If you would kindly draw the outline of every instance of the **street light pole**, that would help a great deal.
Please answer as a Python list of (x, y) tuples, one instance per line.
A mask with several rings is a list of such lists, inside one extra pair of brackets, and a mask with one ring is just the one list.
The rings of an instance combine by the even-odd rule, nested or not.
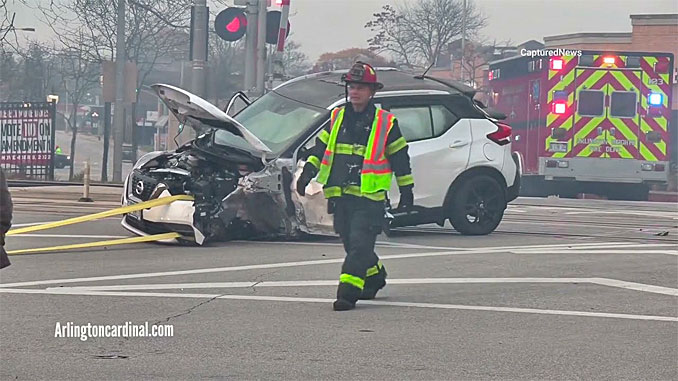
[(206, 0), (194, 0), (194, 10), (193, 31), (194, 41), (193, 39), (192, 54), (193, 59), (192, 64), (192, 92), (198, 96), (205, 97), (206, 76), (207, 46), (207, 37), (208, 9), (206, 4)]
[(116, 87), (115, 106), (113, 118), (114, 138), (113, 163), (113, 182), (122, 182), (122, 147), (124, 135), (124, 70), (126, 58), (125, 55), (125, 4), (126, 0), (118, 0), (116, 47), (116, 59), (115, 63), (116, 71)]

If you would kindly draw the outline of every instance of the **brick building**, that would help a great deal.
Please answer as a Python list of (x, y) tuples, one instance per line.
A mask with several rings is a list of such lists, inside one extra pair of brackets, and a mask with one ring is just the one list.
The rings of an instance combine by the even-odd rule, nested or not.
[(678, 14), (651, 14), (647, 15), (630, 15), (632, 31), (621, 33), (577, 33), (544, 37), (545, 48), (557, 48), (591, 50), (629, 51), (673, 53), (674, 57), (674, 71), (672, 77), (672, 122), (675, 132), (675, 124), (678, 117), (678, 71), (675, 60), (678, 56)]

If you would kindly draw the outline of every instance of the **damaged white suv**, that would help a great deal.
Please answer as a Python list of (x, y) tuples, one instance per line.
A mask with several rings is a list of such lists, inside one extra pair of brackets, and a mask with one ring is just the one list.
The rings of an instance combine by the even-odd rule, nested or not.
[[(341, 76), (345, 70), (314, 74), (294, 79), (269, 92), (231, 117), (233, 100), (225, 111), (186, 91), (169, 85), (153, 85), (157, 94), (181, 123), (196, 129), (199, 137), (171, 152), (152, 152), (140, 158), (125, 182), (122, 203), (129, 205), (157, 198), (185, 194), (192, 195), (195, 201), (179, 201), (125, 215), (121, 225), (139, 235), (179, 232), (184, 240), (202, 244), (210, 240), (265, 237), (296, 237), (303, 233), (332, 235), (332, 216), (328, 214), (320, 184), (311, 181), (303, 198), (295, 192), (294, 185), (316, 136), (329, 121), (331, 109), (346, 102)], [(506, 204), (518, 196), (520, 169), (517, 155), (511, 155), (510, 127), (490, 117), (487, 110), (473, 100), (474, 90), (463, 85), (405, 73), (394, 69), (377, 69), (384, 88), (375, 95), (375, 104), (397, 115), (401, 131), (408, 142), (414, 181), (414, 208), (402, 213), (385, 204), (386, 221), (385, 232), (393, 227), (437, 223), (442, 226), (447, 218), (461, 234), (481, 235), (491, 233), (501, 221)], [(394, 181), (389, 197), (395, 203), (400, 198)]]

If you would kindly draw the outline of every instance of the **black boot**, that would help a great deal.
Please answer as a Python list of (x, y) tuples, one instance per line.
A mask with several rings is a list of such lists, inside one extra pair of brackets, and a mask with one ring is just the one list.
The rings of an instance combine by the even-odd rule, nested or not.
[(354, 309), (361, 292), (359, 288), (347, 283), (340, 283), (338, 287), (337, 294), (337, 299), (332, 306), (335, 311), (344, 311)]
[(378, 291), (383, 288), (386, 284), (386, 279), (387, 273), (383, 265), (379, 268), (379, 272), (377, 274), (367, 277), (364, 288), (359, 298), (361, 300), (370, 300), (375, 298)]

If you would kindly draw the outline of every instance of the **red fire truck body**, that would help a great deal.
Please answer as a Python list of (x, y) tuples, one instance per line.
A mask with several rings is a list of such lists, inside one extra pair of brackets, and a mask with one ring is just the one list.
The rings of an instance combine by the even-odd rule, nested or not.
[(570, 198), (580, 193), (596, 193), (617, 199), (646, 199), (650, 185), (654, 183), (666, 184), (669, 168), (669, 146), (676, 137), (670, 137), (668, 128), (671, 115), (671, 74), (673, 70), (673, 55), (665, 53), (581, 51), (565, 51), (561, 49), (552, 49), (539, 56), (517, 56), (490, 63), (490, 106), (506, 115), (514, 133), (513, 149), (519, 153), (523, 162), (521, 187), (525, 195), (557, 194)]

